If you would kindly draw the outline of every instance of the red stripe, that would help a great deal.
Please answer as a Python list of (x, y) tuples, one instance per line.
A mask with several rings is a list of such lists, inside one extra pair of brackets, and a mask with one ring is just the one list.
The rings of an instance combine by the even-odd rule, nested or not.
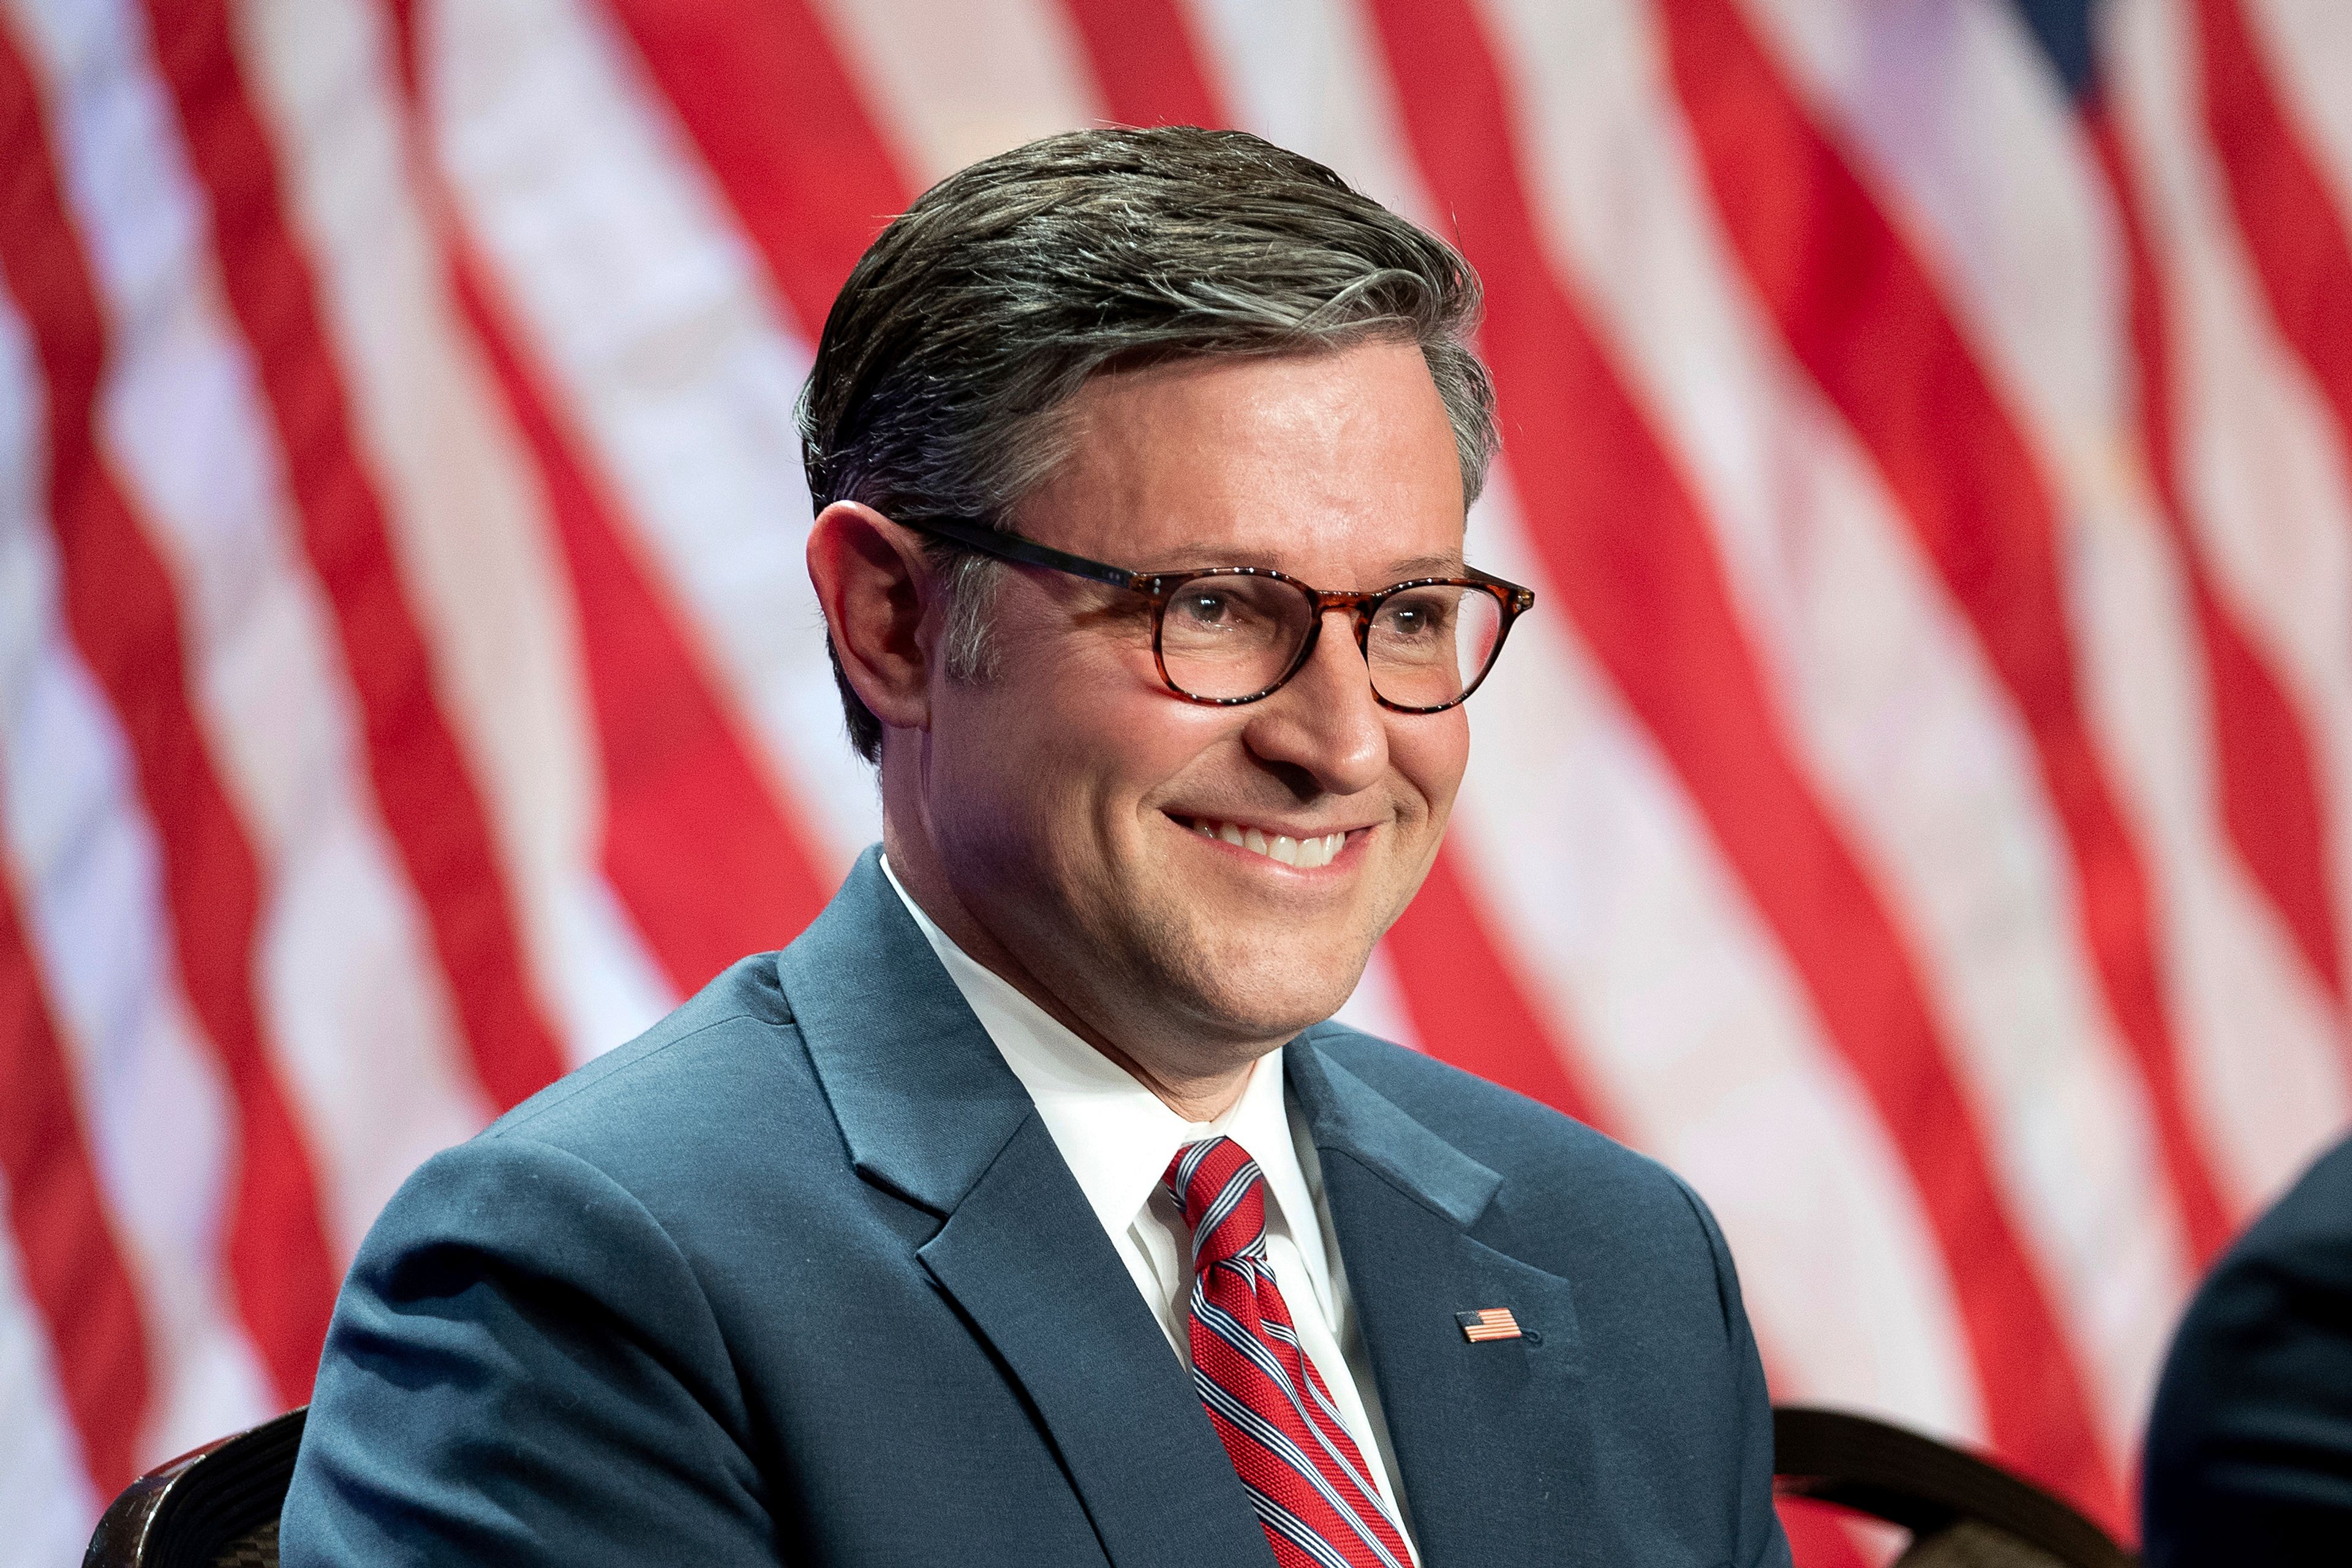
[(1066, 9), (1091, 60), (1098, 86), (1114, 121), (1121, 124), (1220, 126), (1230, 124), (1201, 68), (1191, 23), (1173, 0), (1065, 0)]
[(1997, 1445), (2019, 1463), (2110, 1521), (2125, 1518), (2119, 1485), (2102, 1460), (2074, 1363), (1992, 1176), (1972, 1114), (1953, 1079), (1906, 945), (1792, 761), (1735, 614), (1708, 531), (1682, 479), (1551, 273), (1514, 163), (1512, 117), (1478, 22), (1458, 0), (1384, 0), (1374, 7), (1412, 140), (1442, 207), (1453, 213), (1489, 291), (1488, 352), (1513, 437), (1514, 467), (1554, 605), (1565, 606), (1670, 760), (1811, 992), (1829, 1040), (1851, 1065), (1902, 1151), (1947, 1257)]
[(573, 434), (562, 431), (519, 355), (508, 321), (487, 303), (487, 273), (468, 259), (457, 265), (459, 294), (541, 468), (576, 595), (605, 783), (603, 867), (677, 989), (689, 994), (742, 955), (784, 946), (824, 908), (827, 890), (809, 851), (776, 805), (782, 787), (763, 782), (714, 693), (722, 689), (692, 653), (684, 616), (661, 595), (612, 521), (616, 514), (575, 455), (591, 449)]
[(227, 1246), (239, 1309), (284, 1400), (307, 1398), (338, 1281), (320, 1219), (310, 1160), (276, 1084), (252, 990), (258, 983), (259, 883), (253, 856), (189, 707), (181, 618), (168, 574), (138, 528), (96, 448), (92, 422), (100, 371), (111, 352), (89, 272), (67, 216), (42, 125), (36, 85), (12, 39), (0, 32), (0, 116), (10, 174), (0, 205), (0, 267), (26, 313), (48, 386), (48, 500), (57, 532), (65, 616), (86, 662), (119, 715), (162, 846), (168, 910), (188, 995), (226, 1078), (238, 1121), (238, 1152)]
[(1853, 1517), (1834, 1506), (1808, 1499), (1784, 1495), (1775, 1497), (1775, 1506), (1790, 1542), (1796, 1568), (1867, 1568), (1871, 1561), (1860, 1552), (1840, 1521)]
[[(1776, 1493), (1775, 1508), (1790, 1545), (1794, 1568), (1884, 1568), (1888, 1560), (1883, 1552), (1865, 1557), (1843, 1522), (1854, 1517), (1849, 1510), (1813, 1500)], [(1790, 1384), (1782, 1375), (1787, 1364), (1769, 1345), (1759, 1344), (1768, 1386), (1785, 1394)], [(1800, 1403), (1807, 1390), (1797, 1390)]]
[(310, 261), (287, 224), (273, 151), (251, 107), (232, 51), (224, 0), (147, 0), (152, 29), (196, 174), (208, 195), (226, 297), (250, 342), (284, 453), (305, 547), (332, 604), (346, 668), (362, 709), (370, 771), (382, 813), (426, 913), (436, 953), (449, 979), (479, 1079), (498, 1106), (510, 1106), (552, 1079), (562, 1068), (559, 1050), (535, 1004), (501, 868), (482, 805), (440, 708), (427, 644), (405, 596), (371, 471), (354, 445), (353, 416), (316, 303), (320, 296)]
[(2147, 1087), (2161, 1153), (2198, 1258), (2213, 1257), (2232, 1229), (2195, 1134), (2161, 991), (2152, 902), (2137, 852), (2125, 831), (2079, 706), (2058, 556), (2058, 529), (2051, 497), (2017, 427), (2000, 405), (1924, 269), (1793, 96), (1729, 0), (1665, 0), (1662, 6), (1675, 79), (1732, 242), (1797, 355), (1860, 436), (2011, 693), (2035, 744), (2045, 788), (2072, 844), (2084, 936), (2109, 1005)]
[(110, 1496), (136, 1476), (132, 1443), (144, 1420), (150, 1395), (147, 1348), (134, 1284), (111, 1230), (47, 998), (10, 890), (0, 887), (0, 1173), (7, 1184), (9, 1218), (23, 1262), (23, 1288), (48, 1330), (68, 1415), (79, 1436), (84, 1463), (100, 1495)]
[(1486, 910), (1479, 907), (1454, 849), (1442, 851), (1417, 896), (1386, 938), (1410, 1017), (1424, 1048), (1440, 1059), (1550, 1106), (1590, 1125), (1612, 1131), (1622, 1124), (1603, 1110), (1593, 1089), (1570, 1068), (1581, 1058), (1562, 1027), (1543, 1021), (1496, 948)]
[[(2341, 212), (2273, 93), (2238, 0), (2200, 0), (2197, 16), (2201, 59), (2201, 105), (2210, 140), (2261, 288), (2284, 336), (2309, 368), (2335, 415), (2345, 452), (2352, 454), (2352, 248), (2347, 248)], [(2241, 733), (2222, 735), (2222, 768), (2269, 769), (2278, 795), (2265, 804), (2256, 785), (2243, 801), (2231, 795), (2225, 804), (2231, 830), (2307, 954), (2342, 1004), (2347, 992), (2335, 906), (2324, 890), (2338, 846), (2330, 841), (2304, 737), (2293, 724), (2250, 716)], [(2144, 232), (2131, 205), (2121, 155), (2111, 131), (2098, 140), (2126, 212), (2135, 276), (2155, 280)], [(2269, 674), (2247, 657), (2217, 658), (2214, 682), (2275, 693)], [(2168, 498), (2176, 488), (2167, 425), (2158, 468)], [(2155, 387), (2166, 371), (2161, 364), (2144, 361), (2143, 375)], [(2147, 331), (2161, 333), (2161, 319), (2151, 307)], [(2166, 414), (2152, 407), (2150, 423)]]
[(2125, 244), (2132, 338), (2138, 371), (2142, 436), (2161, 505), (2159, 512), (2185, 570), (2206, 656), (2206, 680), (2217, 740), (2216, 759), (2225, 826), (2249, 869), (2277, 910), (2314, 971), (2341, 1006), (2346, 999), (2337, 923), (2328, 888), (2336, 848), (2320, 802), (2309, 738), (2284, 691), (2217, 595), (2206, 561), (2188, 523), (2173, 410), (2174, 372), (2163, 287), (2116, 123), (2095, 104), (2085, 110), (2085, 131), (2112, 191)]
[(2285, 337), (2310, 367), (2336, 416), (2348, 454), (2352, 452), (2352, 249), (2329, 184), (2316, 170), (2273, 90), (2239, 0), (2197, 0), (2198, 41), (2202, 54), (2202, 108), (2209, 134), (2224, 173), (2226, 187), (2263, 289)]
[(608, 0), (770, 268), (812, 343), (839, 288), (867, 245), (912, 197), (819, 23), (803, 0), (778, 0), (751, 7), (730, 0)]
[[(1614, 1128), (1593, 1089), (1570, 1070), (1581, 1055), (1562, 1026), (1547, 1021), (1529, 999), (1492, 934), (1494, 926), (1454, 850), (1442, 851), (1418, 895), (1386, 937), (1402, 997), (1416, 1035), (1430, 1055), (1599, 1127)], [(1104, 92), (1118, 119), (1130, 123), (1230, 124), (1195, 54), (1192, 32), (1165, 0), (1131, 9), (1105, 0), (1067, 0)]]
[(573, 455), (586, 448), (561, 433), (482, 296), (481, 270), (458, 269), (458, 290), (540, 467), (572, 574), (604, 773), (604, 871), (679, 992), (694, 992), (744, 954), (784, 946), (825, 907), (825, 889), (811, 855), (776, 805), (782, 787), (763, 783), (714, 695), (720, 688), (691, 654), (679, 611), (664, 601), (612, 523), (612, 513)]
[[(625, 512), (597, 468), (593, 445), (555, 410), (562, 405), (528, 347), (528, 334), (506, 305), (437, 172), (426, 174), (455, 291), (534, 457), (570, 569), (605, 784), (602, 867), (677, 991), (691, 994), (740, 956), (784, 945), (822, 909), (827, 892), (812, 854), (780, 805), (782, 784), (765, 779), (717, 694), (725, 689), (698, 657), (691, 619), (656, 586), (662, 575), (639, 559), (618, 521)], [(392, 0), (404, 86), (412, 103), (418, 101), (420, 38), (414, 0)]]

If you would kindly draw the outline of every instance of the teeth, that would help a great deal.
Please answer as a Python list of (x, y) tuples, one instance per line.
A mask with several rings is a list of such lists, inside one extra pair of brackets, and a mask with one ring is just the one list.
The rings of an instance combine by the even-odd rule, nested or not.
[(1346, 833), (1340, 832), (1298, 839), (1280, 835), (1270, 837), (1260, 829), (1196, 819), (1191, 825), (1194, 832), (1242, 847), (1299, 868), (1315, 868), (1330, 864), (1345, 846)]

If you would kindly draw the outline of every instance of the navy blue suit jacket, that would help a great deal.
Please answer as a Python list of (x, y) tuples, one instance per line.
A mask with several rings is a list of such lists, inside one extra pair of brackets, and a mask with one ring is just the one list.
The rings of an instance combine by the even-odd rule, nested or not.
[[(783, 952), (744, 960), (646, 1036), (572, 1074), (414, 1175), (370, 1232), (337, 1309), (282, 1526), (288, 1568), (366, 1563), (973, 1565), (1165, 1568), (1271, 1563), (1271, 1552), (1190, 1383), (1029, 1100), (867, 854), (827, 910)], [(1319, 1152), (1332, 1216), (1424, 1563), (1450, 1566), (1786, 1564), (1771, 1504), (1771, 1434), (1765, 1385), (1725, 1242), (1701, 1203), (1664, 1168), (1546, 1109), (1397, 1047), (1326, 1024), (1285, 1048), (1286, 1079)], [(1471, 1345), (1454, 1314), (1507, 1306), (1530, 1335)]]
[(2231, 1248), (2200, 1289), (2178, 1334), (2158, 1390), (2145, 1452), (2144, 1535), (2149, 1568), (2190, 1568), (2196, 1564), (2341, 1564), (2352, 1562), (2352, 1139), (2327, 1153)]

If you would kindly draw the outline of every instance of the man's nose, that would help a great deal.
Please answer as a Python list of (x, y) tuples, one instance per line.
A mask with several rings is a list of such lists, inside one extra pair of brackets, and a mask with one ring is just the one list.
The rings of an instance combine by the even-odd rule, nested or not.
[(1357, 643), (1352, 616), (1345, 610), (1328, 610), (1317, 644), (1307, 661), (1279, 691), (1251, 706), (1251, 721), (1244, 733), (1247, 745), (1263, 760), (1305, 770), (1325, 794), (1353, 795), (1376, 784), (1388, 766), (1387, 723), (1389, 713), (1373, 696), (1367, 663)]

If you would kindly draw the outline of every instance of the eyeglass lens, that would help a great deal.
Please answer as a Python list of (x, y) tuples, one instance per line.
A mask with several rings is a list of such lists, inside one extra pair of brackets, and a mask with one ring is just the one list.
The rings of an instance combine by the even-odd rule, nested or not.
[[(1256, 695), (1283, 679), (1315, 625), (1314, 601), (1298, 586), (1273, 578), (1236, 575), (1196, 578), (1184, 583), (1168, 600), (1161, 618), (1160, 654), (1168, 679), (1181, 690), (1199, 699), (1229, 700)], [(1365, 653), (1374, 691), (1400, 708), (1436, 708), (1456, 700), (1479, 679), (1493, 658), (1503, 624), (1503, 608), (1496, 595), (1476, 588), (1435, 584), (1403, 589), (1380, 602), (1366, 637)]]

